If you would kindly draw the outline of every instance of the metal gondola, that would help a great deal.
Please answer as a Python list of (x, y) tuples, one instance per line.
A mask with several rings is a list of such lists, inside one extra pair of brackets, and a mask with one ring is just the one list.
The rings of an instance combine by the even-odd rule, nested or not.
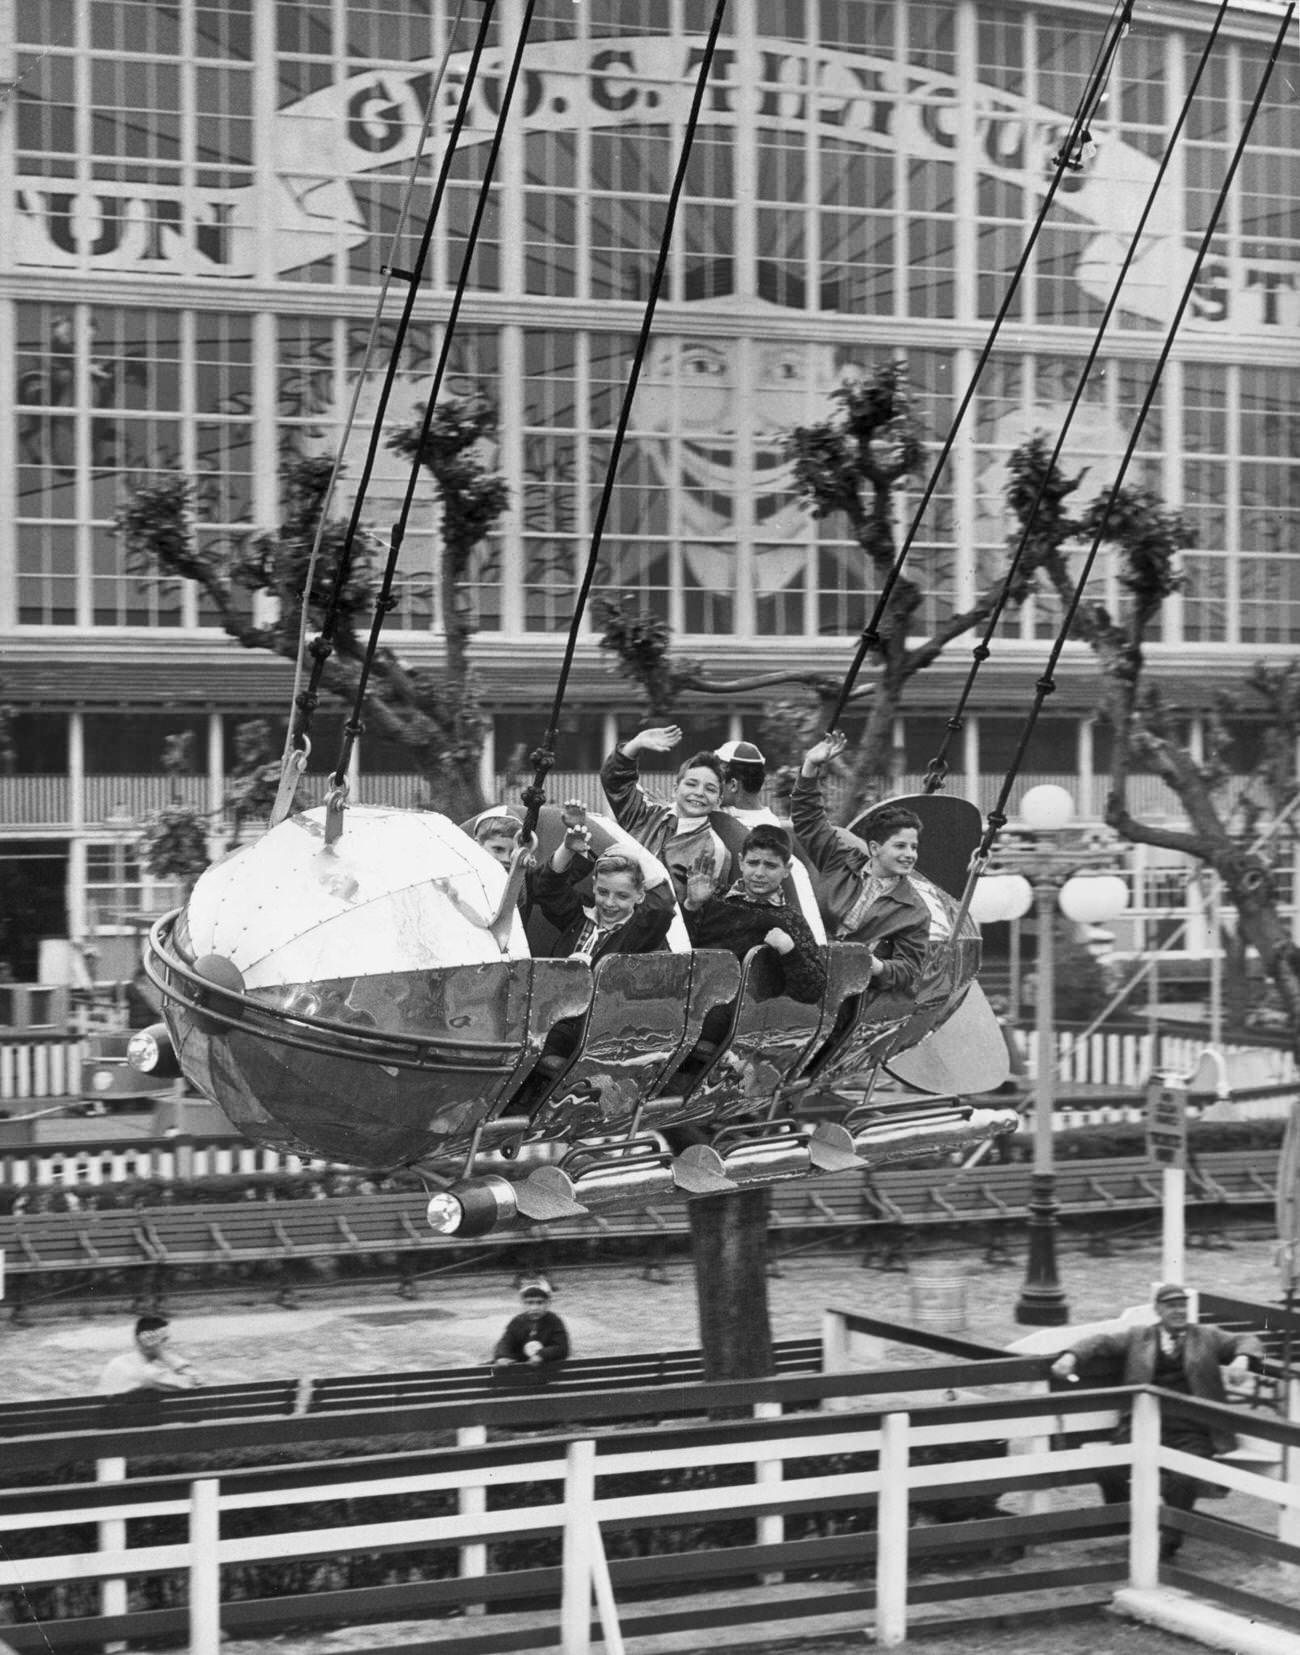
[[(440, 1233), (474, 1235), (520, 1220), (545, 1221), (656, 1193), (700, 1196), (968, 1143), (1015, 1127), (1013, 1112), (975, 1108), (962, 1099), (991, 1091), (1006, 1077), (1006, 1046), (978, 985), (979, 931), (967, 913), (982, 825), (975, 805), (931, 792), (905, 802), (922, 817), (924, 871), (913, 878), (931, 910), (930, 950), (914, 997), (871, 991), (867, 949), (835, 941), (826, 946), (826, 990), (815, 1005), (788, 998), (771, 979), (762, 948), (745, 958), (691, 949), (679, 919), (662, 951), (600, 960), (553, 959), (518, 907), (529, 854), (543, 860), (560, 838), (560, 814), (541, 791), (641, 366), (724, 7), (719, 0), (699, 72), (652, 280), (549, 723), (513, 866), (505, 870), (456, 823), (434, 812), (346, 805), (346, 746), (325, 805), (292, 815), (284, 808), (290, 753), (270, 831), (204, 872), (186, 905), (154, 926), (144, 963), (163, 1000), (165, 1027), (139, 1037), (139, 1062), (175, 1066), (251, 1138), (280, 1149), (379, 1170), (416, 1164), (434, 1185), (429, 1219)], [(410, 269), (395, 242), (392, 264), (409, 284), (394, 360), (422, 270), (440, 190)], [(498, 145), (494, 139), (446, 328), (453, 333)], [(313, 705), (337, 610), (309, 651), (304, 605), (302, 658), (313, 655), (313, 682), (294, 707)], [(391, 545), (371, 638), (374, 650), (419, 461)], [(498, 127), (505, 121), (525, 48), (523, 29), (501, 100)], [(844, 703), (889, 593), (885, 586), (840, 699)], [(363, 489), (341, 551), (333, 603), (340, 601)], [(627, 842), (614, 822), (593, 817), (601, 842)], [(551, 1160), (526, 1172), (526, 1147), (549, 1144)], [(481, 1171), (485, 1158), (517, 1162), (519, 1177)], [(426, 433), (438, 398), (445, 349), (425, 408)], [(360, 729), (365, 672), (348, 732)], [(1055, 167), (1059, 182), (1074, 152), (1067, 142)], [(373, 457), (386, 403), (382, 397), (370, 443)], [(305, 728), (290, 728), (305, 765)]]
[[(436, 812), (350, 807), (346, 833), (331, 837), (324, 806), (291, 817), (206, 871), (185, 908), (158, 921), (145, 948), (145, 969), (163, 996), (166, 1034), (154, 1030), (140, 1045), (169, 1059), (249, 1137), (277, 1149), (380, 1170), (420, 1164), (447, 1188), (434, 1196), (434, 1222), (457, 1233), (569, 1215), (654, 1190), (695, 1196), (968, 1142), (1015, 1126), (1009, 1111), (974, 1109), (952, 1094), (986, 1092), (1002, 1080), (1006, 1050), (978, 986), (979, 928), (960, 912), (960, 887), (913, 875), (932, 913), (930, 952), (915, 999), (867, 992), (869, 952), (859, 944), (827, 946), (827, 987), (819, 1003), (803, 1004), (773, 990), (760, 949), (741, 962), (728, 953), (691, 950), (678, 916), (663, 952), (586, 961), (535, 955), (517, 899), (524, 860), (505, 870), (458, 825)], [(932, 796), (908, 801), (929, 814), (952, 881), (979, 830), (978, 812), (961, 800)], [(531, 1143), (555, 1144), (562, 1158), (517, 1179), (475, 1176), (477, 1156), (512, 1159)], [(540, 814), (535, 855), (547, 855), (564, 829), (551, 805)], [(632, 843), (611, 819), (591, 816), (595, 846)], [(918, 1086), (876, 1091), (882, 1074), (909, 1081), (908, 1053), (922, 1056)], [(572, 1031), (565, 1050), (553, 1049), (557, 1023)]]

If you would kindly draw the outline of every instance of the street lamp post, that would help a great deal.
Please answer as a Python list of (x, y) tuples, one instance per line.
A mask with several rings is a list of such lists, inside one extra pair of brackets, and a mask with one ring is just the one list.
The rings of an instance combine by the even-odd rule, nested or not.
[(1050, 784), (1029, 789), (1021, 803), (1023, 830), (998, 849), (995, 871), (981, 878), (970, 911), (980, 921), (1017, 920), (1033, 905), (1037, 922), (1035, 1052), (1034, 1162), (1028, 1211), (1028, 1259), (1025, 1279), (1015, 1313), (1018, 1322), (1039, 1325), (1061, 1325), (1069, 1319), (1068, 1303), (1058, 1278), (1056, 1252), (1058, 1205), (1056, 1201), (1053, 1140), (1056, 1087), (1055, 1024), (1055, 917), (1058, 906), (1074, 922), (1093, 924), (1116, 916), (1127, 904), (1127, 888), (1121, 878), (1096, 872), (1113, 861), (1113, 850), (1093, 833), (1071, 826), (1075, 807), (1068, 791)]

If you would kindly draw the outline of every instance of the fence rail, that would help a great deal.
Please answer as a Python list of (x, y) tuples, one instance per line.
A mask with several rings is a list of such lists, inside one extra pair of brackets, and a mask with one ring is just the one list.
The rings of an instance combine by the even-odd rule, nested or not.
[[(42, 1602), (45, 1589), (106, 1591), (117, 1612), (0, 1625), (15, 1650), (57, 1652), (86, 1642), (186, 1637), (193, 1655), (217, 1655), (222, 1635), (271, 1636), (285, 1628), (472, 1613), (437, 1643), (449, 1655), (560, 1645), (563, 1655), (589, 1655), (594, 1629), (610, 1649), (652, 1631), (750, 1623), (772, 1635), (796, 1635), (833, 1617), (889, 1648), (903, 1643), (918, 1614), (963, 1604), (966, 1625), (994, 1591), (999, 1615), (1063, 1601), (1100, 1603), (1113, 1587), (1141, 1595), (1159, 1587), (1162, 1527), (1297, 1565), (1294, 1525), (1300, 1498), (1289, 1475), (1300, 1449), (1296, 1424), (1252, 1415), (1248, 1430), (1283, 1456), (1282, 1479), (1173, 1450), (1160, 1442), (1164, 1410), (1239, 1431), (1241, 1411), (1148, 1390), (1042, 1394), (1043, 1359), (989, 1360), (936, 1367), (589, 1395), (580, 1403), (585, 1424), (572, 1428), (573, 1398), (542, 1393), (503, 1402), (162, 1429), (156, 1423), (23, 1439), (11, 1443), (11, 1473), (99, 1462), (100, 1479), (0, 1491), (9, 1604)], [(325, 1559), (383, 1560), (404, 1585), (362, 1586), (302, 1577), (295, 1593), (235, 1598), (235, 1570)], [(1254, 1501), (1252, 1527), (1161, 1508), (1161, 1470), (1180, 1471)], [(1230, 1594), (1242, 1611), (1276, 1623), (1286, 1607), (1239, 1587), (1236, 1562), (1167, 1577), (1204, 1595)], [(1129, 1506), (1060, 1508), (1056, 1497), (1115, 1465), (1132, 1471)], [(131, 1608), (125, 1583), (179, 1576), (189, 1583), (185, 1608)], [(377, 1451), (382, 1437), (458, 1430), (456, 1444), (403, 1453)], [(308, 1445), (374, 1437), (369, 1454), (323, 1464)], [(239, 1443), (243, 1467), (185, 1471), (183, 1461)], [(130, 1459), (163, 1451), (181, 1470), (125, 1480)], [(486, 1442), (485, 1429), (541, 1428), (558, 1422), (560, 1436)], [(966, 1572), (918, 1580), (928, 1558), (960, 1558)], [(988, 1563), (994, 1549), (1020, 1546), (1029, 1555), (1015, 1570)], [(1082, 1440), (1111, 1431), (1131, 1403), (1131, 1442)], [(475, 1620), (473, 1609), (527, 1609), (518, 1621)], [(797, 1570), (822, 1575), (801, 1590), (779, 1582)], [(722, 1584), (733, 1587), (724, 1610), (703, 1594)], [(99, 1525), (99, 1550), (78, 1539), (88, 1522)], [(248, 1463), (259, 1448), (293, 1464)], [(1008, 1514), (996, 1502), (1012, 1493), (1021, 1509)], [(758, 1582), (737, 1597), (737, 1580)]]
[[(78, 817), (87, 829), (111, 831), (122, 820), (140, 818), (176, 800), (201, 812), (217, 807), (208, 777), (131, 773), (86, 776), (82, 783)], [(72, 784), (66, 776), (36, 774), (0, 775), (0, 827), (70, 828), (73, 820)], [(427, 800), (427, 788), (421, 775), (364, 771), (358, 779), (357, 803), (418, 809)], [(1077, 797), (1082, 820), (1102, 821), (1108, 780), (1104, 777), (1081, 778), (1071, 773), (1027, 773), (1019, 779), (1012, 808), (1026, 789), (1045, 782), (1067, 786)], [(1130, 777), (1130, 805), (1137, 816), (1183, 819), (1180, 801), (1158, 776)], [(580, 798), (593, 810), (606, 807), (598, 773), (593, 770), (553, 771), (547, 781), (551, 799)], [(996, 802), (1005, 778), (988, 772), (975, 778), (972, 796), (983, 813), (990, 810)], [(516, 775), (498, 772), (494, 784), (496, 799), (517, 802), (524, 782)], [(325, 776), (309, 775), (303, 788), (308, 802), (319, 803), (324, 796)], [(897, 792), (923, 792), (925, 777), (917, 772), (898, 777)], [(669, 772), (646, 775), (647, 785), (670, 796), (674, 778)], [(965, 797), (967, 790), (963, 777), (954, 777), (949, 791)], [(1234, 798), (1245, 780), (1228, 783)], [(223, 791), (232, 778), (222, 778)]]
[[(1155, 1070), (1192, 1074), (1208, 1041), (1197, 1034), (1164, 1030), (1154, 1034), (1131, 1027), (1123, 1030), (1102, 1029), (1083, 1039), (1076, 1031), (1058, 1030), (1056, 1046), (1058, 1080), (1065, 1085), (1124, 1087), (1139, 1093)], [(17, 1034), (0, 1029), (0, 1103), (21, 1099), (78, 1095), (83, 1065), (89, 1060), (86, 1037), (60, 1034)], [(1274, 1044), (1241, 1042), (1223, 1046), (1230, 1087), (1245, 1090), (1294, 1082), (1300, 1087), (1300, 1074), (1292, 1051)], [(1030, 1080), (1036, 1075), (1036, 1053), (1032, 1040), (1027, 1059)]]
[(60, 1035), (7, 1038), (0, 1032), (0, 1104), (18, 1102), (81, 1097), (84, 1067), (88, 1059), (86, 1042), (83, 1038)]

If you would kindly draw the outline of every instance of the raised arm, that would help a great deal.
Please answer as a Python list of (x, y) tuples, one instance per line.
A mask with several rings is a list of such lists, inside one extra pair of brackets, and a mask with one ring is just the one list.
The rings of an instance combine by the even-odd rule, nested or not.
[(824, 873), (829, 866), (837, 866), (845, 860), (845, 850), (830, 821), (824, 801), (821, 778), (825, 766), (844, 750), (846, 738), (838, 732), (825, 738), (806, 751), (791, 799), (791, 818), (795, 836), (815, 866)]

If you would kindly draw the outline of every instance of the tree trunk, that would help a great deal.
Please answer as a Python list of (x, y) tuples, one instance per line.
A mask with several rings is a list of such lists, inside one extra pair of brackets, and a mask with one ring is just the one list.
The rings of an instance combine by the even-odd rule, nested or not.
[(427, 776), (429, 804), (454, 822), (462, 822), (482, 811), (491, 803), (508, 801), (490, 801), (484, 798), (480, 782), (478, 762), (474, 760), (447, 763)]
[(731, 1194), (695, 1198), (688, 1202), (691, 1228), (704, 1373), (706, 1381), (766, 1377), (775, 1372), (767, 1297), (767, 1242), (770, 1196), (767, 1188), (754, 1188)]

